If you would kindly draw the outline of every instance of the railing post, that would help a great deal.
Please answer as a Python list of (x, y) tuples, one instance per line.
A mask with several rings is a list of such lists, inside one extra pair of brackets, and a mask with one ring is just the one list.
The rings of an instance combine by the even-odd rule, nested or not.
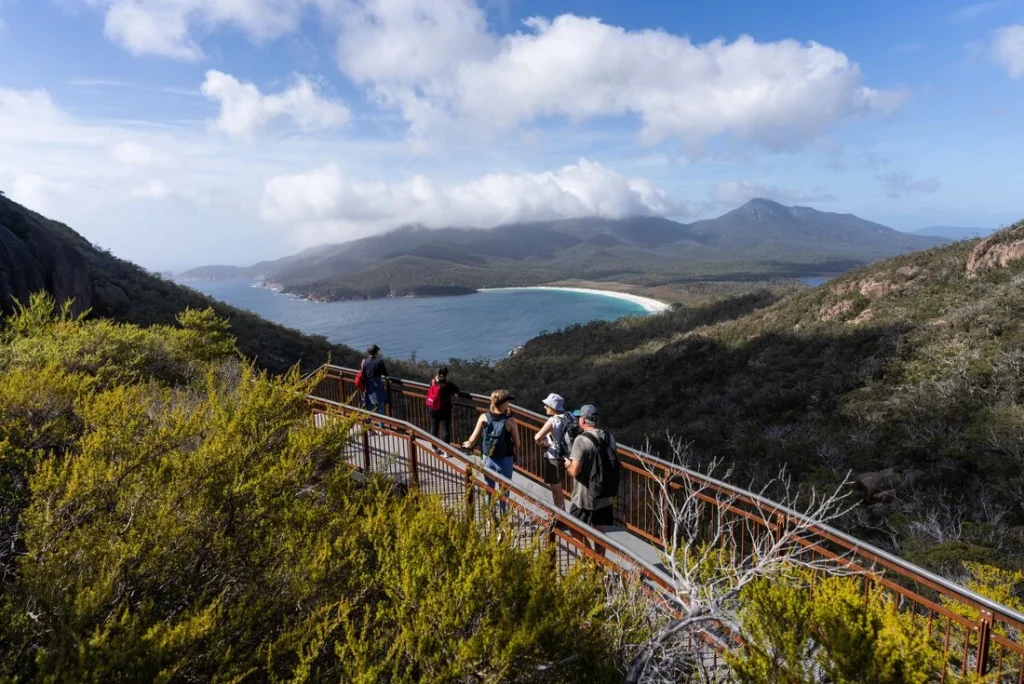
[(667, 471), (661, 482), (662, 489), (661, 504), (661, 515), (662, 523), (661, 538), (662, 544), (667, 545), (669, 541), (670, 531), (671, 503), (670, 499), (671, 493), (670, 487), (671, 477)]
[(418, 447), (414, 433), (410, 432), (408, 439), (409, 458), (410, 478), (410, 487), (419, 488), (418, 465)]
[(465, 479), (464, 484), (466, 488), (467, 514), (471, 520), (475, 518), (474, 503), (473, 473), (471, 467), (467, 467), (465, 474)]
[(976, 670), (976, 674), (981, 675), (987, 674), (988, 670), (988, 659), (989, 655), (992, 629), (994, 616), (991, 611), (982, 608), (979, 612), (978, 629), (978, 640)]
[(552, 517), (546, 528), (546, 534), (551, 563), (556, 571), (560, 571), (559, 564), (559, 560), (557, 540), (557, 536), (555, 532), (555, 528), (557, 524), (557, 518)]
[(371, 471), (371, 456), (369, 434), (369, 427), (365, 425), (362, 433), (363, 467), (364, 473), (369, 474)]

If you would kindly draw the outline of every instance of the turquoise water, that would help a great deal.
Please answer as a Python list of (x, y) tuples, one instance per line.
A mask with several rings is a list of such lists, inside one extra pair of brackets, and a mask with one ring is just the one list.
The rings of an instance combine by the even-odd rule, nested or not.
[(813, 287), (819, 286), (832, 279), (832, 276), (825, 277), (806, 277), (798, 279), (803, 283)]
[(405, 298), (317, 303), (254, 286), (248, 279), (183, 283), (221, 301), (306, 333), (323, 335), (331, 341), (362, 349), (372, 343), (378, 344), (386, 357), (408, 359), (414, 354), (421, 360), (447, 360), (451, 358), (498, 360), (507, 356), (508, 352), (544, 331), (554, 331), (574, 324), (597, 320), (611, 320), (630, 315), (647, 315), (642, 306), (632, 302), (594, 294), (541, 290), (513, 290), (487, 291), (459, 297)]

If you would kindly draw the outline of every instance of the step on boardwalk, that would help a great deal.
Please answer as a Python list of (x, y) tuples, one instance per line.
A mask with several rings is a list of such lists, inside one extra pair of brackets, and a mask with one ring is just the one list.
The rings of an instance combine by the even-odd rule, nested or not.
[[(479, 520), (495, 520), (499, 513), (497, 501), (503, 497), (519, 542), (526, 544), (542, 535), (554, 551), (556, 561), (563, 570), (584, 557), (603, 565), (611, 574), (639, 574), (657, 606), (672, 611), (674, 579), (660, 563), (658, 551), (670, 543), (666, 512), (699, 483), (699, 503), (709, 523), (725, 516), (741, 517), (752, 534), (778, 534), (779, 529), (799, 529), (793, 540), (814, 556), (836, 561), (897, 596), (900, 607), (911, 612), (944, 648), (943, 682), (949, 673), (989, 675), (985, 681), (1024, 683), (1024, 615), (828, 526), (816, 522), (765, 498), (628, 447), (618, 446), (623, 478), (616, 504), (617, 528), (605, 535), (554, 508), (541, 476), (541, 451), (531, 438), (546, 418), (517, 406), (513, 408), (522, 447), (512, 481), (488, 472), (501, 492), (485, 485), (480, 459), (434, 439), (427, 433), (426, 384), (392, 382), (388, 416), (372, 416), (349, 404), (356, 396), (355, 370), (325, 365), (323, 377), (309, 398), (316, 420), (354, 419), (358, 426), (345, 458), (359, 472), (388, 474), (402, 484), (443, 498), (448, 506), (469, 506), (468, 512)], [(468, 437), (480, 412), (487, 410), (488, 397), (474, 395), (471, 401), (455, 400), (451, 438), (457, 443)], [(703, 634), (705, 641), (719, 649), (726, 643), (718, 635)], [(717, 651), (712, 648), (702, 658), (707, 665), (717, 666)], [(594, 548), (604, 549), (604, 557), (594, 552)]]

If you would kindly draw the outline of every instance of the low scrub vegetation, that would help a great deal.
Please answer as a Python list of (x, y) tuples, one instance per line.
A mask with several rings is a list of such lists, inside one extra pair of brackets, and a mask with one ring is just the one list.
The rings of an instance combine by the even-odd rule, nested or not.
[[(648, 317), (576, 326), (531, 340), (517, 355), (494, 366), (478, 363), (452, 364), (452, 377), (463, 386), (483, 391), (495, 386), (510, 387), (522, 405), (536, 408), (549, 391), (560, 392), (572, 406), (595, 402), (620, 442), (670, 453), (668, 434), (686, 443), (692, 464), (717, 459), (732, 467), (737, 484), (766, 482), (784, 464), (801, 482), (830, 487), (851, 471), (863, 503), (843, 524), (849, 530), (929, 568), (962, 580), (964, 560), (1024, 568), (1024, 260), (1014, 260), (1024, 242), (1024, 221), (996, 234), (987, 245), (966, 241), (901, 256), (857, 269), (823, 286), (784, 296), (762, 291)], [(975, 259), (979, 266), (968, 269), (972, 251), (995, 252), (999, 258)]]

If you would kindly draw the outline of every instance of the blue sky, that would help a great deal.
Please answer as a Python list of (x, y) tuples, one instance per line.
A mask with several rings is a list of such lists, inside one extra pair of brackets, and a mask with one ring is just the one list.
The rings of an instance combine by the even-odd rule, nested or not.
[(855, 214), (905, 230), (931, 225), (999, 226), (1024, 215), (1024, 0), (859, 2), (779, 0), (674, 3), (488, 0), (0, 0), (0, 190), (70, 225), (98, 244), (153, 269), (179, 269), (210, 262), (245, 264), (312, 246), (377, 233), (405, 223), (492, 226), (511, 221), (590, 215), (658, 214), (686, 220), (718, 215), (756, 196)]

